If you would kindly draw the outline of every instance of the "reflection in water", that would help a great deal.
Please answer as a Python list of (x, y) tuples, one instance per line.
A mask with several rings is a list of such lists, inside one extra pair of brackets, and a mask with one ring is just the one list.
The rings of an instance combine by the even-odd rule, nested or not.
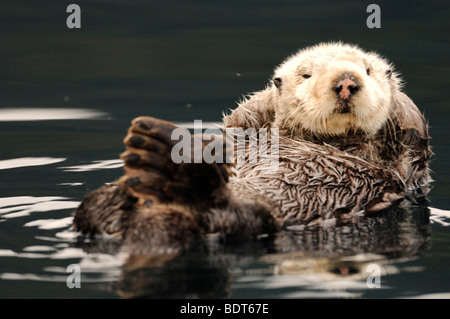
[[(361, 219), (358, 224), (336, 227), (308, 229), (281, 232), (271, 239), (267, 238), (255, 244), (250, 244), (244, 247), (226, 247), (204, 243), (179, 256), (169, 260), (154, 259), (147, 256), (130, 256), (125, 265), (125, 269), (118, 282), (118, 292), (123, 297), (180, 298), (217, 298), (230, 297), (232, 285), (235, 292), (241, 289), (255, 289), (265, 291), (265, 295), (289, 298), (308, 297), (353, 297), (362, 296), (367, 287), (366, 282), (368, 265), (374, 263), (381, 267), (381, 277), (400, 272), (393, 264), (418, 258), (428, 246), (430, 238), (429, 209), (425, 206), (415, 206), (410, 203), (405, 203), (400, 207), (393, 209), (379, 217)], [(256, 260), (261, 268), (247, 269), (250, 262)], [(290, 292), (283, 294), (276, 290), (282, 288)], [(404, 269), (401, 271), (420, 271), (421, 269)], [(348, 294), (345, 289), (356, 290)], [(334, 286), (341, 294), (332, 291)], [(233, 282), (235, 275), (239, 278)]]
[(87, 109), (79, 109), (57, 108), (2, 108), (0, 111), (0, 121), (31, 121), (54, 120), (68, 120), (91, 119), (104, 119), (108, 117), (108, 113)]
[[(425, 202), (421, 204), (404, 201), (402, 205), (378, 217), (362, 218), (355, 224), (324, 228), (293, 227), (270, 237), (264, 237), (255, 242), (233, 245), (224, 245), (217, 242), (214, 235), (179, 255), (155, 258), (143, 255), (130, 255), (120, 251), (120, 242), (113, 238), (82, 238), (69, 229), (73, 218), (66, 213), (63, 218), (34, 219), (23, 222), (23, 228), (35, 227), (37, 234), (34, 238), (40, 241), (18, 250), (0, 249), (0, 258), (16, 258), (24, 261), (32, 259), (47, 260), (47, 266), (33, 273), (7, 270), (0, 273), (0, 280), (54, 282), (63, 285), (67, 278), (66, 266), (75, 262), (80, 266), (82, 275), (81, 282), (87, 284), (96, 284), (95, 289), (112, 292), (124, 298), (225, 298), (237, 295), (252, 296), (255, 292), (265, 297), (282, 298), (297, 298), (364, 297), (367, 290), (367, 266), (374, 263), (379, 265), (382, 277), (409, 272), (423, 272), (422, 267), (401, 266), (403, 262), (418, 259), (430, 244), (430, 223), (436, 223), (442, 226), (450, 226), (450, 212), (433, 208), (429, 210)], [(73, 209), (80, 203), (62, 196), (16, 196), (0, 198), (0, 220), (4, 226), (12, 218), (23, 217), (35, 212), (44, 212)], [(123, 167), (122, 160), (103, 160), (75, 166), (57, 167), (61, 171), (82, 172)], [(50, 164), (54, 159), (34, 158), (43, 165)], [(8, 164), (10, 168), (28, 166), (18, 161)], [(79, 185), (79, 183), (60, 183), (60, 185)]]
[[(17, 281), (26, 280), (64, 283), (67, 278), (66, 268), (52, 264), (53, 261), (77, 262), (81, 269), (83, 283), (102, 284), (95, 289), (114, 292), (123, 298), (227, 298), (241, 291), (254, 290), (266, 297), (287, 298), (320, 298), (363, 297), (366, 290), (367, 266), (374, 263), (380, 266), (382, 277), (400, 273), (422, 271), (421, 267), (401, 267), (402, 262), (418, 258), (429, 245), (430, 237), (430, 212), (427, 207), (407, 202), (379, 217), (362, 218), (358, 224), (336, 227), (294, 230), (287, 230), (270, 237), (262, 238), (257, 242), (234, 245), (224, 245), (217, 242), (214, 235), (180, 255), (155, 258), (147, 255), (128, 255), (120, 250), (120, 243), (116, 240), (102, 237), (87, 239), (78, 238), (78, 234), (68, 229), (73, 217), (64, 217), (60, 219), (38, 219), (24, 223), (25, 227), (36, 227), (41, 231), (56, 230), (54, 237), (39, 236), (35, 237), (50, 243), (46, 245), (30, 245), (19, 251), (0, 249), (0, 258), (45, 259), (50, 263), (39, 273), (19, 273), (8, 271), (0, 274), (0, 279)], [(27, 197), (23, 196), (0, 200), (9, 209), (45, 202), (58, 204), (60, 197)], [(440, 211), (438, 215), (442, 225), (450, 224), (450, 212)]]
[(363, 252), (369, 252), (375, 254), (386, 254), (393, 257), (404, 256), (417, 256), (428, 244), (430, 232), (429, 227), (429, 209), (425, 206), (415, 206), (405, 201), (402, 206), (391, 209), (382, 216), (361, 219), (359, 223), (339, 227), (321, 228), (296, 232), (282, 232), (275, 240), (278, 250), (284, 252), (296, 252), (301, 251), (312, 252), (317, 256), (346, 256)]

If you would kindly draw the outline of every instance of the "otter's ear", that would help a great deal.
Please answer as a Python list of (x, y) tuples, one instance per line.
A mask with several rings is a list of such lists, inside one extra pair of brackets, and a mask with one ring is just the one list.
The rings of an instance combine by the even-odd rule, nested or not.
[(234, 109), (230, 115), (226, 115), (223, 119), (225, 127), (240, 127), (245, 129), (250, 128), (258, 129), (264, 127), (268, 127), (274, 121), (275, 113), (274, 102), (272, 93), (274, 89), (273, 86), (269, 86), (264, 90), (253, 94), (239, 103), (238, 108)]
[(385, 71), (385, 74), (388, 79), (391, 79), (392, 75), (392, 70), (389, 69)]
[(277, 77), (273, 79), (273, 82), (276, 87), (279, 88), (281, 87), (282, 82), (281, 78)]

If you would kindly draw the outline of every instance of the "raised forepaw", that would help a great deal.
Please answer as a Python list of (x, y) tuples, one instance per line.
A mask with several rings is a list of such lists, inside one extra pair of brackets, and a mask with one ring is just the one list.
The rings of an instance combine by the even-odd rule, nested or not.
[(217, 163), (207, 163), (203, 160), (199, 163), (192, 163), (195, 147), (200, 147), (202, 152), (207, 143), (194, 143), (194, 137), (186, 130), (182, 132), (184, 138), (191, 139), (186, 145), (191, 146), (182, 152), (190, 152), (192, 156), (185, 157), (192, 160), (179, 162), (173, 158), (172, 151), (173, 147), (180, 143), (180, 134), (174, 134), (176, 129), (181, 130), (175, 124), (166, 121), (150, 117), (139, 117), (134, 119), (124, 140), (127, 149), (120, 155), (125, 163), (125, 174), (119, 181), (129, 189), (132, 195), (136, 197), (142, 205), (150, 205), (155, 201), (163, 203), (175, 203), (189, 206), (200, 209), (205, 209), (219, 205), (227, 200), (226, 184), (228, 180), (228, 169), (227, 164)]

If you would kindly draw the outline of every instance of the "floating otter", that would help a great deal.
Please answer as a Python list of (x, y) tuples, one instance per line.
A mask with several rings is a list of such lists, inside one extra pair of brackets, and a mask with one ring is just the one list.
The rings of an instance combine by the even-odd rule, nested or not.
[[(428, 161), (431, 155), (427, 125), (423, 116), (414, 104), (400, 89), (400, 80), (392, 65), (374, 53), (365, 52), (355, 46), (339, 43), (325, 43), (299, 51), (276, 68), (273, 79), (263, 91), (255, 93), (240, 103), (237, 109), (224, 117), (224, 128), (270, 128), (279, 131), (277, 169), (271, 169), (267, 161), (250, 161), (248, 152), (243, 161), (232, 164), (215, 162), (185, 163), (174, 164), (170, 152), (177, 142), (171, 135), (177, 127), (172, 123), (149, 117), (140, 117), (134, 120), (124, 141), (127, 149), (121, 156), (125, 163), (125, 174), (119, 181), (106, 185), (87, 195), (75, 213), (73, 228), (87, 235), (107, 233), (121, 238), (124, 248), (133, 253), (176, 254), (207, 234), (216, 233), (225, 241), (243, 240), (295, 225), (316, 226), (320, 227), (347, 223), (379, 213), (397, 204), (408, 194), (426, 193), (429, 182)], [(203, 150), (208, 146), (208, 142), (190, 144)]]

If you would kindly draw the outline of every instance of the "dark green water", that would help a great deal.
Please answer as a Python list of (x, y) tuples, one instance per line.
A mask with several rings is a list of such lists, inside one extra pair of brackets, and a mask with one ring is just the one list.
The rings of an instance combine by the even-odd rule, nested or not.
[[(447, 93), (450, 82), (450, 6), (448, 1), (378, 1), (381, 8), (381, 29), (369, 29), (366, 25), (368, 1), (296, 1), (123, 1), (76, 1), (81, 8), (81, 29), (67, 29), (66, 22), (68, 1), (15, 1), (5, 0), (0, 5), (0, 298), (106, 297), (110, 298), (139, 296), (158, 297), (311, 298), (382, 297), (450, 297), (450, 168), (450, 100)], [(418, 226), (411, 236), (402, 237), (406, 230), (399, 231), (402, 250), (383, 254), (366, 246), (351, 250), (333, 243), (331, 248), (309, 249), (308, 235), (270, 240), (238, 247), (221, 247), (210, 241), (171, 261), (161, 264), (145, 261), (130, 261), (125, 265), (111, 242), (77, 243), (68, 228), (72, 211), (88, 192), (121, 176), (122, 170), (118, 156), (123, 150), (122, 140), (131, 120), (138, 115), (149, 115), (177, 122), (220, 121), (222, 112), (234, 107), (243, 94), (263, 89), (272, 75), (272, 68), (297, 49), (331, 39), (354, 43), (368, 50), (375, 50), (392, 61), (405, 80), (405, 91), (425, 113), (430, 125), (434, 155), (431, 165), (435, 181), (430, 196), (430, 206), (445, 211), (431, 210), (431, 222), (416, 222), (423, 214), (418, 212), (405, 224)], [(66, 267), (71, 264), (79, 264), (81, 268), (81, 289), (68, 289)], [(370, 262), (381, 266), (381, 289), (368, 289), (366, 282)], [(358, 247), (358, 233), (341, 236)], [(287, 242), (297, 242), (284, 252), (279, 250)], [(390, 229), (383, 226), (379, 230), (389, 235)], [(76, 109), (70, 114), (61, 113), (66, 109)]]

